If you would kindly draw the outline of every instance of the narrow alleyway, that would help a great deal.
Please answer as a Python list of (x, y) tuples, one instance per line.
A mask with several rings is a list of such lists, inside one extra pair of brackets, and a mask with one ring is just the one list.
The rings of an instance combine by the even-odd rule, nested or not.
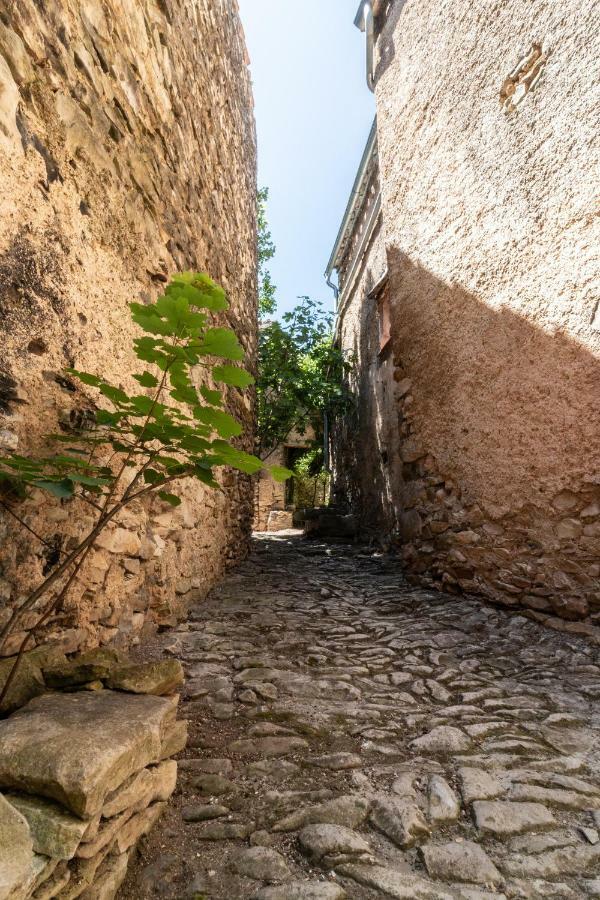
[(579, 638), (548, 631), (530, 620), (467, 600), (406, 587), (396, 561), (348, 547), (320, 545), (285, 536), (258, 539), (252, 557), (191, 613), (189, 622), (159, 638), (155, 650), (180, 657), (188, 674), (181, 714), (190, 720), (190, 740), (180, 765), (179, 793), (157, 829), (141, 843), (141, 853), (118, 897), (128, 900), (159, 897), (203, 900), (335, 900), (339, 898), (419, 898), (425, 900), (502, 898), (600, 898), (600, 670), (596, 650)]

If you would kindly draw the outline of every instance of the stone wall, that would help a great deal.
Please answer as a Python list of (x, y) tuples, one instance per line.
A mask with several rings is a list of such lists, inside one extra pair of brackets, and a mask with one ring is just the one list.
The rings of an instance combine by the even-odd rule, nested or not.
[(400, 475), (394, 478), (397, 542), (411, 572), (445, 590), (483, 593), (502, 605), (524, 607), (541, 619), (584, 620), (564, 627), (588, 632), (600, 623), (600, 430), (597, 411), (600, 391), (599, 237), (591, 186), (597, 179), (597, 96), (590, 75), (599, 56), (600, 14), (593, 0), (542, 5), (513, 0), (497, 4), (401, 0), (389, 5), (377, 43), (376, 88), (380, 166), (395, 379), (402, 387), (397, 408)]
[[(62, 373), (67, 365), (99, 373), (129, 389), (134, 386), (125, 373), (135, 370), (130, 345), (136, 329), (129, 320), (128, 302), (153, 299), (169, 273), (190, 268), (204, 270), (225, 287), (232, 305), (222, 322), (235, 328), (253, 366), (256, 352), (255, 133), (245, 46), (235, 0), (47, 0), (7, 0), (0, 12), (0, 390), (0, 452), (41, 450), (41, 433), (68, 429), (84, 417), (92, 399)], [(173, 619), (193, 593), (205, 593), (229, 562), (245, 553), (252, 519), (252, 488), (249, 480), (225, 473), (222, 494), (190, 485), (181, 507), (174, 511), (159, 502), (127, 511), (115, 529), (104, 536), (54, 626), (67, 650), (114, 639), (127, 644), (145, 629)], [(55, 562), (58, 554), (86, 525), (87, 510), (35, 494), (18, 509), (32, 527), (45, 535), (49, 546), (42, 545), (5, 515), (0, 520), (0, 623)], [(245, 448), (252, 448), (252, 401), (231, 390), (227, 405), (246, 425)], [(3, 656), (13, 652), (22, 635), (18, 635), (2, 649)]]

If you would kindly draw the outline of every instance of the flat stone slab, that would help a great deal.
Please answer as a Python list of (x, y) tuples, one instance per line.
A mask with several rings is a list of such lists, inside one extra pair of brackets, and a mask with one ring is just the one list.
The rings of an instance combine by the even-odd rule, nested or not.
[(49, 694), (36, 698), (10, 718), (0, 723), (0, 786), (11, 788), (55, 799), (76, 815), (88, 819), (101, 810), (106, 796), (117, 789), (127, 778), (148, 765), (159, 761), (164, 734), (175, 720), (176, 706), (173, 700), (149, 695), (134, 695), (104, 691), (96, 693)]
[(114, 689), (139, 694), (165, 695), (170, 694), (181, 688), (184, 682), (184, 672), (181, 663), (173, 658), (159, 661), (134, 665), (133, 664), (116, 667), (110, 673), (106, 681), (107, 687)]
[(411, 750), (416, 752), (437, 755), (446, 755), (464, 752), (470, 749), (472, 741), (464, 732), (457, 728), (450, 726), (438, 726), (426, 734), (410, 742), (409, 746)]
[(1, 900), (9, 897), (27, 882), (34, 859), (33, 843), (28, 823), (18, 810), (14, 807), (0, 794), (0, 896)]
[(343, 752), (317, 757), (312, 757), (306, 760), (306, 764), (320, 768), (334, 771), (358, 768), (363, 767), (363, 760), (356, 754)]
[(507, 837), (533, 830), (550, 828), (556, 825), (555, 817), (546, 807), (538, 803), (524, 803), (505, 801), (475, 801), (473, 805), (476, 825), (482, 832), (499, 837)]
[(233, 742), (230, 748), (231, 752), (243, 756), (257, 756), (270, 757), (283, 756), (301, 750), (307, 749), (309, 745), (305, 740), (297, 737), (264, 737), (266, 738), (244, 739)]
[(342, 856), (359, 857), (371, 854), (371, 847), (363, 837), (350, 829), (342, 826), (324, 824), (308, 825), (300, 832), (299, 840), (302, 847), (316, 862), (326, 858)]
[(487, 800), (494, 799), (501, 796), (505, 793), (505, 786), (499, 779), (482, 769), (470, 767), (463, 767), (459, 769), (459, 776), (462, 782), (461, 789), (462, 795), (465, 802), (469, 803), (476, 800)]
[(303, 810), (299, 810), (275, 824), (272, 829), (275, 832), (289, 832), (310, 824), (321, 824), (342, 825), (349, 828), (356, 828), (364, 822), (369, 812), (370, 804), (368, 800), (354, 795), (347, 795), (327, 801)]
[(451, 882), (455, 881), (486, 885), (498, 885), (503, 883), (504, 879), (490, 858), (480, 845), (470, 841), (463, 841), (449, 843), (441, 846), (430, 844), (421, 849), (428, 873), (433, 878)]
[(264, 888), (252, 896), (251, 900), (346, 900), (348, 895), (342, 887), (330, 882), (308, 881), (295, 881), (286, 883), (282, 888), (277, 886)]
[(338, 873), (355, 881), (362, 885), (382, 892), (387, 897), (396, 898), (396, 900), (450, 900), (456, 900), (456, 893), (432, 883), (418, 876), (381, 866), (353, 864), (344, 864), (335, 868)]
[(8, 794), (7, 799), (23, 816), (27, 821), (33, 841), (33, 847), (36, 853), (61, 860), (68, 860), (73, 858), (89, 824), (65, 810), (55, 802), (39, 797), (22, 794)]
[(231, 860), (231, 866), (234, 871), (243, 876), (259, 881), (270, 883), (278, 883), (287, 881), (293, 876), (283, 856), (274, 850), (268, 848), (257, 846), (237, 852)]

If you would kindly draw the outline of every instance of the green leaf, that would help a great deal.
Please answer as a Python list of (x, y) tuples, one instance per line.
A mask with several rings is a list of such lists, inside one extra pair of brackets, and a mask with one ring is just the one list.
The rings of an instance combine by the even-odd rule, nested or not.
[(158, 386), (159, 382), (157, 378), (149, 372), (146, 371), (140, 375), (141, 374), (134, 374), (133, 377), (136, 380), (143, 386), (149, 388)]
[(180, 505), (182, 501), (179, 497), (171, 493), (161, 491), (157, 494), (162, 500), (170, 504), (171, 506), (176, 507)]
[(197, 344), (192, 343), (192, 349), (196, 350), (200, 355), (208, 355), (236, 361), (242, 360), (245, 354), (235, 334), (232, 330), (225, 328), (212, 328), (207, 330), (203, 340)]
[(144, 481), (149, 484), (157, 484), (163, 480), (163, 475), (159, 472), (154, 469), (150, 468), (144, 471)]
[(73, 368), (68, 368), (64, 370), (75, 377), (83, 383), (90, 386), (98, 387), (102, 383), (102, 379), (94, 375), (87, 373), (79, 371)]
[(77, 473), (70, 473), (68, 478), (72, 481), (86, 486), (97, 487), (103, 487), (110, 483), (108, 479), (79, 474)]
[(204, 386), (200, 386), (200, 392), (201, 396), (210, 404), (216, 406), (222, 406), (222, 395), (220, 391), (216, 390), (210, 389)]
[(241, 434), (243, 430), (241, 426), (234, 418), (224, 411), (212, 408), (199, 406), (194, 408), (194, 417), (205, 424), (211, 426), (222, 437), (227, 439)]
[(62, 499), (72, 497), (74, 493), (74, 487), (71, 479), (66, 478), (59, 481), (43, 480), (37, 480), (32, 482), (34, 486), (46, 491), (58, 498)]
[(128, 395), (122, 390), (107, 383), (100, 383), (99, 388), (100, 392), (110, 400), (117, 405), (121, 405), (129, 401)]
[(246, 388), (254, 384), (254, 378), (245, 370), (241, 368), (229, 365), (213, 366), (213, 376), (217, 382), (224, 383), (228, 385), (240, 388)]
[(255, 474), (263, 468), (263, 462), (256, 457), (243, 451), (233, 447), (226, 442), (217, 440), (212, 443), (212, 448), (221, 458), (224, 463), (247, 474)]
[(268, 466), (268, 470), (275, 481), (280, 482), (284, 482), (293, 477), (293, 472), (281, 466), (274, 465), (269, 467)]

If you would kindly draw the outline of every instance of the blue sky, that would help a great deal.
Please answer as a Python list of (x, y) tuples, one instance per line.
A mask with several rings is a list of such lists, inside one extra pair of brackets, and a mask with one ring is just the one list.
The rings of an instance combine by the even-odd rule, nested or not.
[(365, 83), (365, 38), (353, 25), (358, 0), (238, 0), (251, 61), (259, 145), (259, 185), (270, 187), (268, 216), (277, 254), (269, 267), (278, 290), (279, 313), (293, 307), (297, 295), (308, 295), (333, 305), (333, 297), (324, 280), (323, 275), (353, 183), (374, 115), (374, 100)]

